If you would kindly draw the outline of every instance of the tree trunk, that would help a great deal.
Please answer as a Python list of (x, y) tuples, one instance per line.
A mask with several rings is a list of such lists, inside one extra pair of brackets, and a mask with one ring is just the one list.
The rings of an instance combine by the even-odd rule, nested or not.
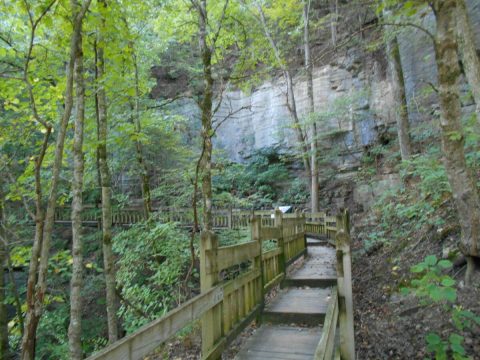
[(3, 229), (5, 216), (4, 218), (3, 198), (2, 187), (1, 189), (2, 184), (0, 182), (0, 360), (7, 360), (9, 357), (8, 326), (8, 321), (6, 305), (5, 301), (6, 299), (6, 292), (5, 271), (7, 255), (7, 246)]
[(436, 17), (437, 30), (435, 40), (435, 53), (438, 70), (439, 93), (441, 113), (442, 146), (444, 155), (444, 161), (454, 200), (457, 210), (462, 232), (459, 249), (469, 258), (466, 280), (466, 284), (470, 284), (474, 263), (470, 257), (479, 257), (480, 239), (480, 200), (473, 175), (467, 166), (464, 151), (464, 137), (461, 122), (461, 106), (459, 88), (460, 69), (459, 67), (457, 41), (455, 32), (457, 8), (457, 0), (434, 0), (433, 7)]
[[(104, 265), (104, 269), (106, 288), (106, 303), (107, 313), (108, 335), (109, 342), (112, 343), (118, 340), (117, 300), (115, 275), (114, 256), (112, 246), (112, 219), (111, 190), (111, 177), (108, 165), (107, 140), (108, 132), (108, 124), (106, 95), (104, 86), (100, 79), (105, 78), (105, 69), (104, 46), (103, 34), (105, 30), (105, 18), (102, 18), (101, 29), (99, 30), (97, 42), (97, 58), (96, 71), (98, 75), (97, 84), (97, 109), (99, 129), (98, 128), (99, 140), (98, 147), (102, 200), (102, 246)], [(106, 7), (105, 1), (101, 1), (101, 6)]]
[(287, 87), (287, 106), (293, 122), (293, 126), (302, 154), (301, 154), (304, 166), (310, 180), (311, 171), (308, 153), (309, 151), (305, 135), (302, 130), (298, 116), (296, 106), (296, 102), (294, 94), (294, 83), (290, 72), (288, 68), (285, 64), (285, 62), (281, 55), (277, 45), (271, 33), (270, 33), (263, 9), (259, 3), (255, 3), (260, 16), (260, 21), (266, 36), (274, 53), (276, 59), (282, 71)]
[(68, 331), (70, 358), (75, 360), (79, 360), (83, 359), (82, 343), (81, 339), (82, 331), (82, 301), (83, 273), (83, 253), (82, 222), (81, 215), (83, 207), (83, 187), (84, 165), (83, 143), (84, 131), (85, 103), (85, 88), (83, 70), (83, 62), (82, 35), (80, 31), (78, 42), (78, 50), (75, 67), (76, 95), (76, 113), (74, 127), (73, 160), (72, 203), (71, 217), (72, 223), (72, 258), (73, 258), (71, 283), (70, 290), (70, 322)]
[(304, 34), (305, 71), (306, 69), (307, 85), (308, 109), (311, 136), (310, 141), (310, 171), (311, 179), (310, 183), (311, 187), (311, 212), (318, 212), (319, 208), (318, 195), (318, 174), (317, 151), (317, 132), (315, 119), (313, 117), (315, 110), (314, 104), (313, 81), (313, 66), (311, 56), (309, 32), (309, 22), (310, 0), (303, 0), (303, 12)]
[(337, 46), (337, 36), (338, 16), (338, 0), (329, 0), (330, 13), (330, 17), (331, 37), (332, 45), (335, 49)]
[[(74, 66), (79, 50), (78, 43), (82, 28), (83, 19), (90, 4), (91, 0), (86, 0), (80, 9), (77, 1), (72, 0), (71, 5), (73, 17), (73, 31), (71, 36), (69, 62), (67, 68), (67, 73), (65, 97), (64, 111), (60, 122), (55, 149), (54, 160), (52, 170), (50, 192), (48, 200), (42, 241), (38, 243), (40, 259), (38, 263), (38, 276), (36, 280), (29, 277), (33, 275), (30, 270), (28, 282), (30, 287), (34, 284), (34, 295), (31, 303), (27, 303), (27, 310), (25, 320), (25, 327), (21, 347), (22, 349), (21, 360), (33, 360), (35, 355), (35, 341), (38, 324), (43, 311), (47, 280), (48, 261), (54, 222), (54, 218), (57, 196), (57, 189), (62, 163), (65, 138), (68, 122), (71, 115), (73, 104), (73, 88)], [(34, 264), (30, 265), (32, 270)]]
[(203, 69), (204, 84), (203, 95), (200, 106), (201, 107), (202, 137), (204, 148), (201, 163), (201, 174), (203, 198), (203, 227), (204, 231), (213, 230), (212, 203), (211, 163), (212, 155), (212, 118), (213, 88), (214, 80), (212, 74), (212, 50), (207, 41), (207, 28), (208, 18), (206, 0), (201, 0), (199, 10), (199, 32), (201, 53)]
[(387, 42), (387, 57), (388, 59), (395, 105), (395, 116), (396, 120), (398, 137), (402, 161), (410, 158), (412, 152), (411, 148), (410, 129), (408, 112), (405, 85), (398, 41), (396, 35), (392, 40)]
[(473, 97), (476, 104), (476, 110), (477, 120), (480, 121), (480, 61), (476, 49), (475, 39), (469, 18), (465, 0), (458, 0), (457, 5), (457, 35), (461, 57), (464, 67), (467, 80), (471, 88)]
[[(150, 186), (150, 179), (147, 166), (144, 159), (142, 143), (138, 139), (135, 140), (136, 156), (138, 164), (140, 168), (141, 186), (145, 217), (147, 220), (152, 212), (152, 206)], [(132, 53), (132, 58), (134, 66), (135, 80), (135, 100), (133, 120), (136, 134), (141, 134), (142, 128), (141, 126), (139, 101), (140, 99), (139, 80), (139, 76), (137, 60), (135, 52)]]

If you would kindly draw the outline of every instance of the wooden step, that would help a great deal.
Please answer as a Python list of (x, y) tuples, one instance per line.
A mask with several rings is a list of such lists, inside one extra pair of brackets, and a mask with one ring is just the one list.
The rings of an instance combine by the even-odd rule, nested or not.
[(336, 250), (329, 246), (315, 246), (308, 249), (308, 255), (302, 267), (298, 269), (284, 279), (281, 287), (300, 287), (304, 286), (325, 288), (336, 284), (336, 271), (335, 267), (336, 259)]
[(329, 244), (328, 239), (326, 238), (307, 238), (307, 247), (316, 246), (328, 246)]
[(323, 323), (328, 304), (331, 297), (331, 289), (305, 288), (289, 288), (280, 291), (270, 304), (265, 307), (262, 319), (266, 322), (278, 324), (302, 324), (312, 326), (318, 326)]
[(242, 349), (234, 359), (241, 360), (263, 360), (267, 359), (274, 360), (295, 360), (312, 359), (321, 336), (321, 327), (311, 328), (301, 328), (273, 325), (262, 325), (245, 344)]

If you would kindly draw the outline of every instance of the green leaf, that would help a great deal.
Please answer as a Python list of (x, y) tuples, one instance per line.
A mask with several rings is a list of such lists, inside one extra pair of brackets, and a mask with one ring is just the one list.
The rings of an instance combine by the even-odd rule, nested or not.
[(435, 333), (428, 333), (426, 337), (426, 340), (429, 345), (438, 345), (441, 343), (441, 339), (439, 335)]
[(463, 346), (459, 344), (451, 344), (451, 347), (452, 351), (461, 355), (465, 355), (465, 350)]
[(455, 280), (451, 279), (453, 278), (447, 277), (445, 278), (441, 281), (441, 283), (442, 285), (447, 287), (451, 287), (451, 286), (455, 285)]
[(451, 261), (447, 260), (440, 260), (437, 265), (442, 268), (444, 269), (451, 268), (453, 265)]
[(436, 286), (433, 286), (429, 291), (429, 295), (431, 298), (433, 300), (437, 302), (442, 300), (444, 299), (444, 295), (440, 288)]
[(415, 265), (410, 268), (410, 271), (414, 273), (418, 273), (422, 272), (426, 269), (427, 265), (424, 263), (420, 263), (416, 265)]
[(464, 337), (460, 335), (453, 333), (449, 335), (449, 342), (452, 344), (460, 344), (464, 341)]
[(401, 294), (405, 296), (409, 294), (410, 293), (410, 289), (406, 287), (402, 287), (400, 290)]
[(436, 264), (438, 260), (436, 256), (434, 255), (430, 255), (425, 258), (425, 262), (428, 266), (432, 266), (436, 265)]
[(455, 302), (457, 297), (456, 290), (452, 288), (443, 288), (443, 298), (444, 298), (450, 302)]

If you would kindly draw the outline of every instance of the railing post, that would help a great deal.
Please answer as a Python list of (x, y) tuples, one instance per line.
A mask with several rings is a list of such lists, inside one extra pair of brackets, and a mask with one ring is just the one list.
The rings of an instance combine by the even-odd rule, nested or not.
[[(261, 235), (261, 229), (262, 225), (260, 216), (257, 215), (252, 217), (251, 222), (251, 235), (252, 241), (255, 241), (259, 243), (259, 252), (258, 256), (254, 258), (254, 266), (256, 269), (260, 269), (260, 286), (259, 293), (261, 297), (260, 299), (256, 299), (256, 301), (260, 301), (261, 307), (261, 311), (263, 311), (265, 301), (264, 286), (265, 288), (264, 274), (263, 257), (262, 259), (263, 253), (263, 247)], [(257, 320), (261, 319), (260, 315)]]
[(277, 208), (274, 213), (275, 225), (279, 230), (280, 237), (277, 240), (277, 246), (281, 249), (281, 253), (279, 257), (279, 260), (280, 272), (283, 272), (286, 276), (286, 269), (285, 248), (284, 242), (283, 223), (283, 214), (280, 209)]
[(329, 239), (330, 238), (329, 233), (327, 229), (327, 212), (325, 212), (324, 215), (323, 219), (324, 225), (323, 230), (324, 228), (324, 233), (327, 239)]
[(299, 212), (301, 211), (297, 209), (296, 212), (298, 219), (299, 217), (300, 229), (301, 231), (299, 232), (303, 232), (304, 248), (305, 252), (305, 256), (308, 250), (307, 243), (307, 238), (305, 229), (306, 225), (306, 217), (305, 213)]
[[(214, 271), (207, 271), (207, 261), (210, 261), (210, 268), (215, 268), (215, 264), (216, 260), (215, 251), (212, 252), (213, 258), (207, 259), (207, 250), (214, 250), (218, 248), (218, 240), (216, 234), (210, 231), (205, 231), (201, 233), (200, 256), (200, 278), (201, 292), (204, 293), (214, 286), (218, 280), (218, 274)], [(216, 340), (220, 336), (219, 331), (221, 331), (221, 306), (218, 305), (207, 312), (202, 316), (201, 325), (202, 323), (202, 354), (206, 355), (213, 346)]]
[(355, 360), (355, 354), (354, 330), (353, 315), (352, 281), (351, 276), (351, 257), (350, 246), (351, 240), (349, 231), (350, 230), (348, 209), (343, 212), (338, 214), (336, 219), (337, 223), (336, 242), (337, 266), (337, 277), (339, 301), (339, 316), (340, 338), (340, 351), (341, 359), (346, 360)]
[(228, 211), (228, 220), (227, 218), (228, 225), (227, 225), (229, 229), (233, 229), (233, 210), (231, 206)]

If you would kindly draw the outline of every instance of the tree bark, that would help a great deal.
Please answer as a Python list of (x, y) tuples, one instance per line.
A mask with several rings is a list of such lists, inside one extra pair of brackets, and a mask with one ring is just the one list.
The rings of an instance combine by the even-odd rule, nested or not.
[(476, 49), (475, 39), (469, 18), (465, 0), (458, 0), (457, 5), (457, 35), (461, 58), (464, 68), (467, 80), (471, 88), (472, 93), (476, 106), (476, 110), (477, 120), (480, 121), (480, 61)]
[(395, 105), (395, 115), (397, 127), (397, 131), (401, 155), (402, 160), (408, 160), (412, 153), (411, 147), (410, 130), (407, 102), (403, 72), (398, 41), (396, 35), (393, 39), (387, 42), (387, 56), (388, 60)]
[[(112, 246), (112, 224), (111, 185), (111, 177), (108, 162), (107, 142), (108, 132), (107, 102), (105, 90), (102, 80), (105, 76), (105, 68), (104, 43), (103, 34), (105, 30), (105, 18), (102, 18), (101, 27), (98, 33), (97, 46), (97, 58), (96, 71), (98, 75), (97, 82), (97, 109), (99, 129), (98, 128), (99, 140), (98, 147), (102, 200), (102, 245), (106, 291), (106, 301), (108, 332), (109, 344), (118, 340), (117, 300), (115, 275), (114, 256)], [(99, 2), (100, 6), (107, 7), (106, 2), (103, 0)]]
[(309, 25), (310, 0), (303, 0), (303, 12), (304, 34), (304, 44), (305, 66), (307, 81), (308, 112), (309, 116), (311, 137), (310, 138), (310, 165), (311, 189), (310, 193), (311, 197), (311, 212), (318, 212), (319, 208), (318, 193), (319, 189), (318, 178), (317, 147), (317, 132), (315, 119), (313, 117), (315, 110), (314, 104), (313, 81), (313, 67), (310, 48)]
[[(145, 218), (148, 219), (153, 210), (152, 206), (150, 186), (150, 178), (147, 165), (144, 160), (143, 147), (141, 142), (137, 139), (135, 141), (136, 155), (137, 161), (140, 168), (141, 186), (144, 208)], [(140, 106), (139, 101), (140, 101), (139, 78), (138, 64), (135, 52), (133, 50), (132, 59), (134, 65), (135, 81), (135, 100), (133, 120), (136, 134), (141, 134), (142, 130), (140, 115)]]
[(329, 0), (330, 13), (330, 17), (331, 37), (332, 45), (335, 49), (337, 46), (337, 36), (338, 16), (338, 0)]
[(441, 113), (441, 119), (442, 145), (446, 170), (456, 206), (461, 227), (461, 239), (459, 247), (469, 260), (466, 278), (466, 283), (470, 284), (474, 263), (470, 257), (479, 257), (480, 239), (480, 201), (473, 174), (467, 166), (464, 151), (464, 137), (461, 122), (461, 106), (459, 88), (460, 68), (459, 66), (457, 40), (455, 32), (457, 8), (457, 0), (435, 0), (432, 5), (436, 18), (437, 29), (435, 39), (435, 53), (438, 70), (439, 93)]
[(2, 184), (0, 182), (0, 360), (7, 360), (9, 357), (8, 326), (8, 321), (6, 305), (5, 301), (6, 299), (6, 292), (5, 271), (7, 255), (7, 245), (5, 241), (4, 226), (4, 207), (2, 188), (1, 189)]
[(208, 17), (206, 0), (201, 0), (198, 5), (199, 17), (199, 31), (200, 47), (203, 69), (203, 79), (204, 83), (203, 94), (200, 104), (201, 109), (202, 137), (204, 148), (200, 164), (203, 199), (203, 227), (204, 231), (209, 231), (213, 230), (212, 204), (212, 189), (211, 170), (212, 148), (212, 116), (213, 90), (214, 80), (212, 74), (212, 49), (207, 41), (207, 29)]
[(256, 6), (260, 16), (260, 22), (263, 28), (265, 35), (267, 38), (274, 53), (275, 58), (281, 69), (286, 83), (287, 91), (287, 106), (293, 122), (293, 126), (302, 154), (301, 154), (306, 173), (308, 174), (308, 178), (310, 178), (311, 171), (308, 153), (310, 152), (307, 144), (306, 137), (301, 127), (296, 107), (296, 102), (294, 92), (294, 85), (291, 73), (281, 55), (277, 45), (270, 31), (262, 8), (260, 4), (256, 2)]
[[(48, 200), (42, 239), (41, 243), (36, 244), (39, 248), (38, 276), (33, 276), (33, 271), (29, 271), (28, 286), (34, 285), (34, 296), (31, 297), (31, 303), (27, 302), (27, 310), (25, 320), (25, 327), (21, 346), (22, 350), (21, 357), (22, 360), (33, 360), (35, 355), (35, 341), (38, 324), (43, 311), (47, 280), (48, 261), (54, 222), (54, 218), (57, 196), (57, 188), (60, 175), (63, 157), (63, 153), (66, 131), (69, 119), (71, 115), (73, 104), (73, 88), (74, 66), (79, 50), (78, 43), (82, 28), (83, 19), (90, 4), (91, 0), (86, 0), (81, 7), (75, 0), (71, 0), (71, 8), (73, 16), (73, 30), (70, 41), (70, 52), (67, 73), (64, 110), (59, 127), (55, 149), (54, 160), (52, 170), (50, 192)], [(35, 264), (31, 262), (30, 269), (34, 269)], [(36, 255), (33, 249), (31, 254)]]
[(77, 54), (75, 66), (76, 98), (76, 113), (74, 125), (73, 164), (72, 199), (72, 208), (71, 212), (72, 228), (72, 255), (73, 259), (71, 284), (70, 289), (70, 322), (68, 331), (70, 358), (75, 360), (79, 360), (83, 359), (82, 343), (81, 339), (82, 331), (82, 302), (83, 274), (83, 253), (82, 222), (81, 215), (83, 207), (83, 187), (84, 165), (83, 143), (84, 131), (85, 105), (85, 88), (83, 70), (83, 62), (82, 35), (80, 31), (77, 45), (79, 50)]

